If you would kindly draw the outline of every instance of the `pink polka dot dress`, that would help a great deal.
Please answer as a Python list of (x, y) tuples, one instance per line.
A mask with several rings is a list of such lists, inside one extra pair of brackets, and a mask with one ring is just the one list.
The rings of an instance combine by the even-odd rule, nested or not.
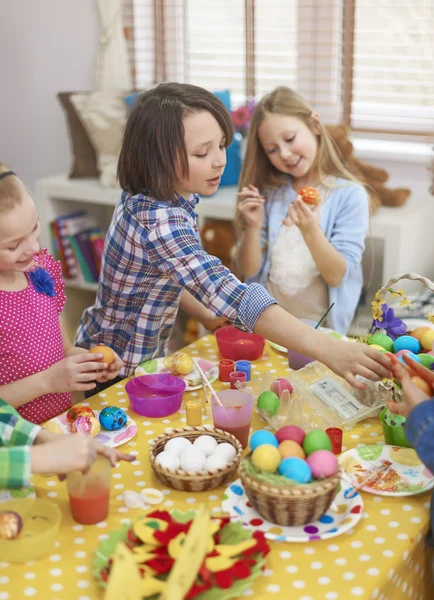
[[(46, 369), (65, 358), (59, 321), (59, 315), (63, 310), (66, 300), (60, 262), (54, 260), (53, 256), (43, 249), (35, 255), (34, 266), (42, 267), (36, 273), (34, 268), (26, 273), (29, 285), (23, 291), (0, 291), (0, 385), (8, 384)], [(71, 393), (49, 393), (25, 404), (18, 408), (18, 412), (29, 421), (39, 424), (70, 408), (71, 404)]]

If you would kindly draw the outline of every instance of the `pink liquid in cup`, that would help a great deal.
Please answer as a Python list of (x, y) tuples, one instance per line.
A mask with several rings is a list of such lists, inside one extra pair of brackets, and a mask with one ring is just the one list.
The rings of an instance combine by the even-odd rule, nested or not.
[(227, 390), (216, 393), (223, 406), (219, 406), (214, 397), (212, 397), (212, 412), (215, 428), (223, 430), (234, 435), (240, 442), (243, 448), (247, 447), (249, 436), (253, 402), (253, 396), (246, 391), (234, 390)]

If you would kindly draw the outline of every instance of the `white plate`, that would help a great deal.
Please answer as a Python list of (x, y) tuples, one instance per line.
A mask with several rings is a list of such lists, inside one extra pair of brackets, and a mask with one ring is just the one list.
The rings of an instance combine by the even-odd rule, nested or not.
[[(124, 444), (132, 439), (136, 435), (138, 427), (131, 417), (127, 414), (128, 419), (126, 425), (117, 431), (109, 431), (102, 428), (99, 434), (94, 438), (101, 443), (113, 448)], [(67, 414), (66, 412), (50, 420), (49, 423), (53, 423), (58, 426), (60, 430), (59, 433), (67, 434), (71, 434), (70, 423), (67, 418)], [(95, 416), (98, 419), (100, 411), (98, 410), (94, 410)]]
[(308, 542), (332, 538), (342, 534), (354, 527), (361, 518), (363, 511), (363, 501), (358, 492), (352, 499), (345, 499), (345, 493), (352, 487), (345, 481), (341, 479), (341, 486), (332, 506), (337, 510), (330, 509), (318, 520), (303, 526), (291, 527), (280, 526), (265, 520), (250, 504), (240, 479), (238, 479), (227, 488), (223, 496), (222, 509), (225, 513), (229, 513), (233, 520), (240, 521), (246, 526), (263, 532), (268, 539), (277, 541), (296, 542)]
[[(135, 370), (135, 376), (160, 373), (170, 373), (171, 371), (164, 366), (164, 358), (157, 358), (141, 364)], [(189, 374), (185, 375), (174, 374), (184, 380), (186, 384), (186, 391), (193, 391), (202, 388), (202, 382), (201, 375), (195, 366)], [(216, 364), (204, 359), (196, 359), (199, 365), (210, 383), (215, 382), (218, 378), (218, 367)]]
[(12, 500), (17, 500), (23, 498), (36, 498), (35, 490), (33, 486), (30, 486), (26, 488), (10, 489), (4, 489), (0, 490), (0, 503), (6, 502)]
[(376, 444), (351, 449), (340, 455), (339, 459), (343, 472), (343, 476), (351, 485), (357, 485), (366, 474), (368, 469), (378, 467), (386, 461), (391, 463), (390, 468), (384, 476), (362, 488), (362, 491), (377, 495), (388, 496), (409, 496), (419, 494), (431, 490), (434, 485), (434, 477), (422, 463), (413, 449), (395, 446)]
[[(344, 340), (348, 340), (349, 339), (345, 336), (333, 330), (328, 328), (320, 327), (319, 329), (320, 331), (338, 339)], [(268, 340), (269, 345), (275, 350), (286, 354), (287, 353), (287, 349), (286, 348)]]

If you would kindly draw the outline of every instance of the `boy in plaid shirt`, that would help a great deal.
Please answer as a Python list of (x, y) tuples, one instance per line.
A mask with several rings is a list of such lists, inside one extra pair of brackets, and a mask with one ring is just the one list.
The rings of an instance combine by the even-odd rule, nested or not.
[(0, 488), (19, 488), (28, 486), (31, 473), (54, 473), (63, 474), (73, 470), (85, 470), (89, 468), (95, 459), (97, 454), (104, 455), (115, 465), (117, 460), (133, 461), (135, 456), (122, 453), (97, 443), (93, 438), (80, 434), (65, 436), (55, 434), (23, 419), (13, 407), (0, 399)]

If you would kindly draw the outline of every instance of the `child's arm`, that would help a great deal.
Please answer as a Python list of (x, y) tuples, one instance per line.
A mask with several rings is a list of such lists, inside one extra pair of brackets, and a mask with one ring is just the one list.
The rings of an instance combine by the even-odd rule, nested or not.
[(240, 270), (245, 278), (249, 278), (255, 275), (260, 269), (262, 262), (262, 239), (265, 216), (264, 206), (265, 204), (265, 198), (260, 195), (259, 190), (250, 184), (248, 187), (244, 187), (238, 195), (238, 203), (237, 210), (245, 227), (242, 233), (240, 242), (237, 248), (235, 259)]
[(207, 330), (213, 331), (219, 327), (229, 323), (225, 317), (217, 317), (201, 303), (197, 300), (185, 289), (184, 289), (182, 293), (180, 305), (183, 310), (189, 315), (201, 323)]

